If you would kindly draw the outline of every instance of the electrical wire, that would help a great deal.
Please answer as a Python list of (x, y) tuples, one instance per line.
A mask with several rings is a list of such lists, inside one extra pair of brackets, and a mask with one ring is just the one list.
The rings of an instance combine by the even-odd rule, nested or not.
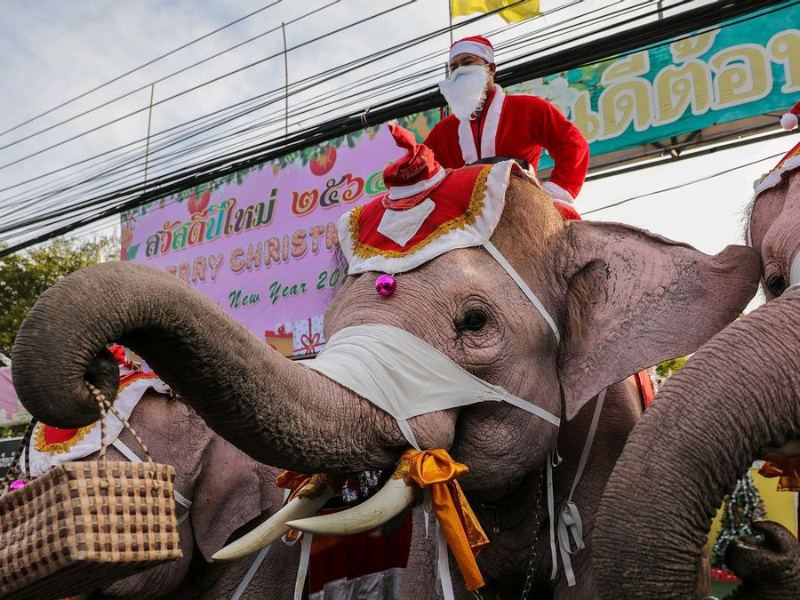
[(76, 101), (85, 97), (153, 64), (205, 39), (206, 39), (228, 28), (262, 12), (281, 2), (283, 0), (276, 0), (241, 17), (192, 40), (141, 65), (111, 79), (89, 90), (69, 99), (10, 128), (0, 132), (0, 137), (18, 129)]
[(267, 151), (269, 148), (269, 146), (264, 147)]
[(762, 162), (784, 156), (786, 152), (782, 152), (756, 160), (751, 161), (723, 170), (678, 184), (650, 192), (634, 196), (600, 207), (582, 212), (581, 216), (592, 214), (620, 206), (629, 202), (640, 199), (679, 189), (727, 174), (740, 169), (755, 165)]

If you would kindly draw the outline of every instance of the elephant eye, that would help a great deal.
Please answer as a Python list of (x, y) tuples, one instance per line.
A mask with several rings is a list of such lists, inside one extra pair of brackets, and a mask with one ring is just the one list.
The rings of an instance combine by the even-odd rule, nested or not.
[(786, 287), (784, 278), (780, 275), (772, 275), (766, 282), (766, 286), (769, 291), (772, 295), (776, 297), (781, 295), (785, 291)]
[(463, 315), (460, 320), (455, 321), (455, 325), (456, 331), (460, 333), (467, 331), (477, 331), (484, 327), (488, 320), (488, 315), (484, 310), (478, 309), (468, 309)]

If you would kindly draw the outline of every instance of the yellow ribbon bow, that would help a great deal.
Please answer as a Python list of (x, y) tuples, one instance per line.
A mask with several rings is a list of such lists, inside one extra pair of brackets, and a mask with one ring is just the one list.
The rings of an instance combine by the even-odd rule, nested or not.
[(468, 473), (468, 467), (453, 460), (444, 449), (418, 451), (409, 449), (401, 455), (399, 474), (403, 475), (408, 482), (412, 482), (422, 488), (429, 488), (433, 507), (443, 533), (465, 580), (468, 591), (473, 591), (485, 585), (476, 561), (477, 553), (490, 542), (455, 478)]
[(770, 454), (759, 470), (759, 474), (767, 478), (779, 477), (777, 491), (800, 491), (800, 455), (791, 456), (774, 454)]

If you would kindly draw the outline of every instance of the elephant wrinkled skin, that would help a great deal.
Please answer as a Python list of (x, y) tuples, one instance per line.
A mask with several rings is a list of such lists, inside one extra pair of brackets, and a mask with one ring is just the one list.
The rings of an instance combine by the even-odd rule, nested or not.
[[(659, 393), (656, 402), (633, 431), (603, 497), (595, 535), (595, 571), (599, 575), (603, 597), (609, 600), (694, 598), (701, 552), (715, 511), (735, 482), (767, 448), (782, 448), (784, 452), (798, 454), (800, 429), (800, 288), (788, 288), (800, 242), (800, 170), (793, 171), (777, 186), (761, 193), (755, 201), (749, 225), (749, 241), (763, 258), (763, 281), (768, 302), (722, 331), (701, 348)], [(800, 547), (788, 532), (773, 524), (763, 524), (763, 540), (754, 537), (728, 548), (725, 559), (744, 582), (732, 597), (737, 599), (786, 600), (800, 597)]]
[[(549, 197), (525, 179), (512, 177), (507, 191), (505, 210), (491, 240), (538, 296), (563, 333), (561, 343), (504, 270), (481, 248), (456, 249), (398, 277), (396, 294), (385, 299), (374, 292), (374, 272), (348, 278), (326, 313), (326, 338), (346, 326), (379, 322), (403, 328), (430, 344), (470, 372), (566, 420), (563, 430), (506, 403), (427, 413), (409, 421), (422, 448), (445, 448), (471, 469), (462, 483), (482, 519), (502, 519), (490, 547), (480, 557), (490, 588), (502, 595), (507, 582), (523, 578), (528, 547), (537, 534), (537, 585), (549, 587), (549, 553), (541, 525), (515, 503), (524, 499), (544, 505), (536, 478), (558, 443), (566, 464), (557, 470), (558, 497), (565, 500), (585, 436), (585, 425), (599, 392), (662, 360), (691, 352), (735, 318), (755, 291), (759, 272), (756, 253), (744, 247), (730, 247), (715, 257), (620, 223), (563, 222)], [(79, 426), (97, 418), (97, 410), (82, 386), (84, 375), (98, 351), (113, 340), (132, 348), (146, 360), (215, 431), (261, 462), (304, 472), (350, 473), (367, 469), (391, 469), (407, 444), (395, 421), (367, 401), (316, 372), (284, 358), (240, 326), (212, 302), (172, 276), (136, 264), (101, 264), (73, 274), (43, 295), (20, 330), (14, 351), (14, 380), (23, 404), (39, 419), (58, 426)], [(595, 443), (603, 453), (618, 454), (635, 419), (630, 383), (621, 383), (609, 396), (608, 411)], [(587, 472), (579, 487), (581, 509), (588, 531), (607, 474)], [(555, 586), (559, 598), (594, 596), (590, 563), (579, 565), (580, 587), (568, 589), (560, 579)], [(49, 382), (41, 377), (43, 360), (49, 372), (63, 373)], [(93, 383), (108, 391), (117, 383), (98, 380)], [(417, 598), (436, 594), (430, 582)], [(483, 523), (493, 533), (495, 522)]]

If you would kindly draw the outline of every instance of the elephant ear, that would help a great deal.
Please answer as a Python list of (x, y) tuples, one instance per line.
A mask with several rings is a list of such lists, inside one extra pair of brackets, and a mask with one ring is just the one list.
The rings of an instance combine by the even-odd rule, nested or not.
[(215, 433), (205, 449), (201, 464), (201, 473), (196, 485), (196, 491), (191, 510), (191, 520), (197, 546), (207, 562), (211, 562), (211, 557), (239, 530), (253, 521), (261, 518), (262, 514), (273, 506), (274, 495), (270, 488), (274, 486), (274, 469), (255, 461)]
[(756, 292), (760, 273), (760, 259), (756, 252), (744, 246), (729, 246), (716, 256), (707, 255), (687, 245), (624, 224), (572, 221), (565, 226), (563, 234), (567, 247), (563, 252), (567, 292), (566, 324), (559, 354), (559, 374), (563, 392), (567, 419), (573, 418), (586, 402), (614, 383), (664, 360), (691, 353), (738, 316)]

